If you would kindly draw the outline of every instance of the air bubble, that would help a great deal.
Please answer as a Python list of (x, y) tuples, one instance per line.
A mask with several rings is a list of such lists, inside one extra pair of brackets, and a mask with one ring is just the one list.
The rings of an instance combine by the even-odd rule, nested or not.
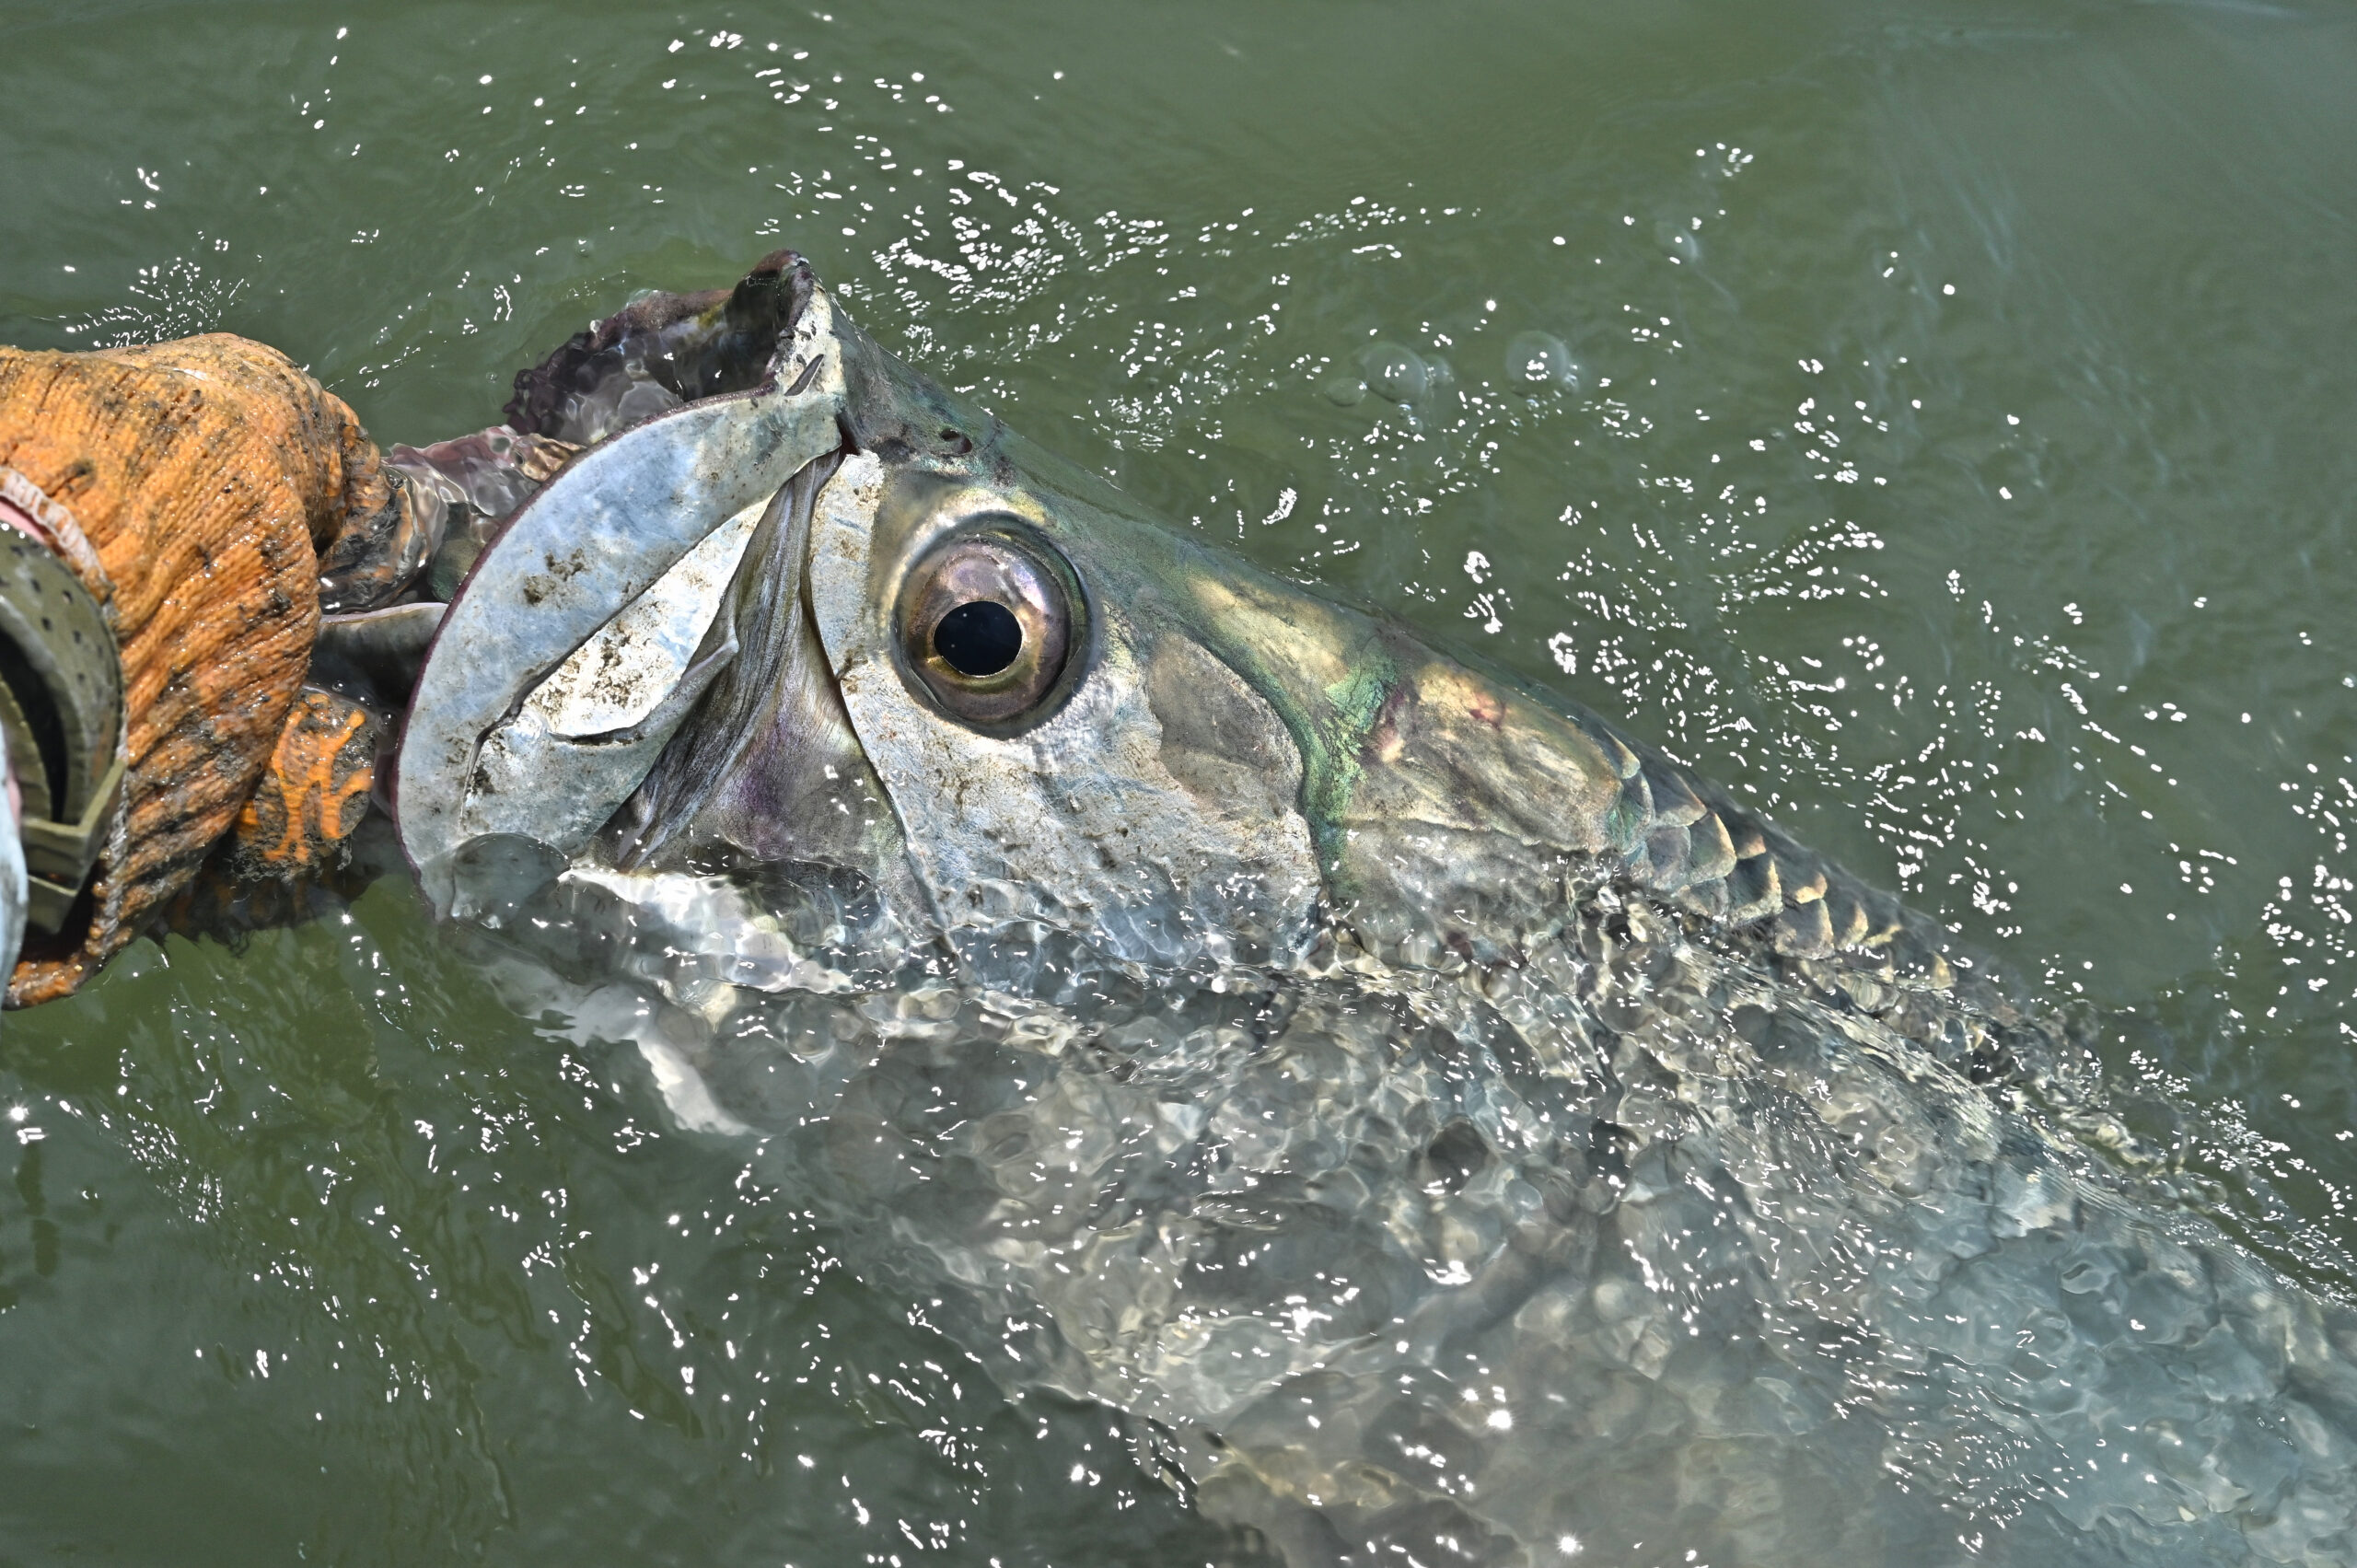
[(1424, 361), (1411, 350), (1391, 342), (1378, 341), (1366, 346), (1360, 358), (1367, 387), (1392, 402), (1406, 403), (1420, 400), (1430, 388), (1430, 372)]
[(1581, 382), (1580, 368), (1562, 341), (1550, 333), (1527, 331), (1516, 335), (1508, 344), (1504, 362), (1509, 381), (1533, 387), (1550, 384), (1575, 389)]

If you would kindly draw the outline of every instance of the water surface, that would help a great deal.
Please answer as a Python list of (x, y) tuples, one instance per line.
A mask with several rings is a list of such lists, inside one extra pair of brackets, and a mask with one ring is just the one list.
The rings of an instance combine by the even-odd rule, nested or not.
[[(2097, 1017), (2114, 1074), (2196, 1108), (2183, 1157), (2222, 1179), (2245, 1237), (2317, 1291), (2357, 1301), (2351, 944), (2357, 800), (2357, 16), (2329, 5), (1069, 5), (801, 8), (305, 4), (0, 8), (10, 94), (0, 122), (0, 341), (67, 348), (228, 329), (281, 345), (351, 401), (380, 441), (430, 439), (494, 421), (514, 370), (639, 288), (720, 285), (779, 243), (806, 250), (871, 331), (1029, 435), (1269, 563), (1613, 713)], [(1008, 1398), (890, 1282), (861, 1281), (818, 1213), (749, 1177), (741, 1148), (677, 1131), (636, 1059), (509, 1013), (397, 884), (377, 887), (343, 921), (222, 945), (143, 944), (86, 996), (0, 1030), (0, 1562), (1202, 1562), (1233, 1550), (1138, 1469), (1103, 1411)]]

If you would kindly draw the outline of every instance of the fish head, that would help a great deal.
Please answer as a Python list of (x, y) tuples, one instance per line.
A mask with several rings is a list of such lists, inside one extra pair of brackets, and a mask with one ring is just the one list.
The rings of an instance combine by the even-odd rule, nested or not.
[(424, 889), (443, 913), (497, 913), (507, 885), (575, 877), (723, 877), (752, 889), (828, 882), (973, 958), (1012, 923), (1070, 932), (1118, 961), (1160, 966), (1275, 960), (1308, 950), (1343, 912), (1376, 942), (1446, 941), (1468, 904), (1545, 880), (1547, 865), (1616, 848), (1616, 810), (1638, 759), (1527, 693), (1433, 652), (1401, 628), (1254, 567), (1192, 529), (1169, 524), (900, 360), (860, 330), (797, 257), (764, 262), (778, 306), (774, 350), (749, 352), (735, 303), (703, 308), (752, 384), (706, 393), (598, 443), (527, 504), (457, 595), (417, 688), (401, 753), (399, 820)]

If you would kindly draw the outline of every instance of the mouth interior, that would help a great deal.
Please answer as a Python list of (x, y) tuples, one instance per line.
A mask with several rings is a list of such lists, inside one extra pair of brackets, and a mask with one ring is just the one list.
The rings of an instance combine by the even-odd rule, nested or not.
[(818, 740), (840, 717), (842, 705), (808, 610), (806, 577), (808, 536), (817, 495), (842, 459), (840, 451), (819, 458), (798, 471), (749, 542), (707, 639), (733, 631), (739, 647), (608, 828), (610, 854), (624, 868), (643, 865), (691, 825), (741, 774), (750, 752), (776, 745), (783, 728), (787, 745)]

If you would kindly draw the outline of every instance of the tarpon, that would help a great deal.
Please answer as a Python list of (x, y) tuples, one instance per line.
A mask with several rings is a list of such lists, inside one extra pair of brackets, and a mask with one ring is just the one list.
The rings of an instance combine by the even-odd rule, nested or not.
[(641, 1050), (683, 1121), (757, 1147), (1013, 1388), (1045, 1388), (1119, 1410), (1146, 1464), (1290, 1564), (2345, 1563), (2357, 1560), (2357, 1316), (2256, 1259), (2143, 1157), (2073, 1031), (1928, 920), (1798, 845), (1759, 813), (1579, 705), (1451, 657), (1397, 624), (1258, 570), (1040, 449), (882, 350), (790, 252), (724, 295), (645, 299), (519, 378), (515, 429), (588, 447), (514, 516), (457, 593), (413, 695), (397, 784), (401, 840), (437, 909), (502, 928), (509, 983)]

